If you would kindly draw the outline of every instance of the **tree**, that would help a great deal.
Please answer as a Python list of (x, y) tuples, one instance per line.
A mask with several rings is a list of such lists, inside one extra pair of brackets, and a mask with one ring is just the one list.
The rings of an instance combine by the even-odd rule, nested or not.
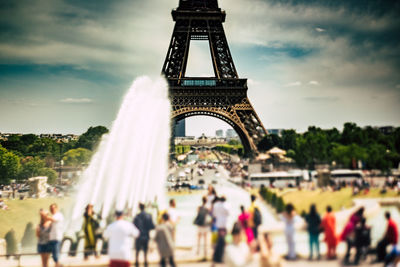
[(101, 139), (102, 135), (109, 132), (109, 131), (106, 127), (102, 126), (98, 126), (96, 127), (90, 127), (85, 133), (80, 136), (76, 144), (76, 148), (81, 147), (81, 148), (85, 148), (91, 150), (95, 150)]
[(297, 164), (301, 167), (305, 167), (307, 166), (313, 170), (315, 165), (317, 163), (327, 162), (328, 158), (329, 147), (329, 143), (327, 139), (326, 133), (319, 128), (313, 127), (309, 127), (308, 131), (303, 135), (298, 137), (296, 143), (295, 159)]
[(353, 162), (357, 162), (359, 160), (365, 161), (367, 157), (367, 153), (365, 149), (356, 144), (346, 145), (335, 144), (332, 150), (332, 159), (341, 164), (346, 168), (353, 168)]
[(29, 155), (34, 157), (38, 156), (41, 158), (52, 157), (56, 159), (60, 157), (60, 144), (58, 144), (55, 140), (48, 138), (40, 138), (42, 139), (38, 139), (29, 147), (28, 154)]
[(48, 184), (55, 184), (57, 180), (57, 172), (54, 170), (50, 168), (43, 168), (39, 170), (38, 173), (39, 176), (46, 176), (48, 178), (47, 181)]
[(22, 169), (20, 175), (20, 179), (27, 179), (32, 177), (39, 176), (41, 175), (42, 171), (45, 167), (45, 162), (38, 157), (28, 157), (23, 160)]
[(271, 134), (264, 136), (257, 146), (260, 151), (266, 151), (274, 147), (281, 147), (281, 139), (278, 135), (274, 134)]
[(363, 135), (363, 130), (354, 123), (350, 123), (348, 122), (344, 124), (344, 128), (342, 134), (341, 143), (345, 145), (349, 145), (353, 143), (361, 145), (363, 144), (365, 139)]
[(391, 166), (391, 163), (388, 157), (389, 152), (383, 145), (379, 144), (371, 144), (367, 149), (368, 153), (367, 164), (367, 168), (370, 169), (378, 169), (383, 171), (387, 171)]
[(287, 151), (291, 149), (293, 150), (296, 149), (296, 139), (298, 134), (297, 134), (295, 130), (291, 129), (289, 130), (283, 130), (282, 132), (281, 141), (282, 149), (286, 150)]
[(8, 184), (10, 180), (10, 179), (14, 179), (17, 178), (21, 168), (20, 159), (19, 157), (8, 151), (0, 145), (0, 183), (4, 183)]
[(91, 158), (93, 152), (87, 149), (83, 148), (78, 148), (76, 149), (72, 149), (64, 153), (63, 160), (65, 165), (72, 166), (80, 166), (86, 164), (88, 164)]

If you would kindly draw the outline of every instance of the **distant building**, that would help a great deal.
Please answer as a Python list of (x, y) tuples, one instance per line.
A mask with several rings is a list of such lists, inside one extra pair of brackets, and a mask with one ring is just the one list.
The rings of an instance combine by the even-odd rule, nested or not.
[(185, 137), (186, 135), (185, 119), (178, 121), (175, 125), (174, 133), (175, 137)]
[(282, 135), (282, 131), (285, 129), (267, 129), (268, 134), (274, 134), (280, 136)]
[(220, 129), (216, 131), (216, 137), (223, 137), (223, 131), (224, 130)]
[(227, 129), (226, 132), (226, 138), (232, 138), (237, 137), (237, 134), (234, 129)]

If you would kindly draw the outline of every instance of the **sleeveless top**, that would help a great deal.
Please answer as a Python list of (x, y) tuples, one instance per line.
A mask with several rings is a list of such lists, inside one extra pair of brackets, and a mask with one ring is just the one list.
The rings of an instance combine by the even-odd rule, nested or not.
[(49, 241), (50, 235), (50, 231), (51, 227), (44, 227), (43, 225), (39, 225), (39, 231), (38, 244), (47, 244)]

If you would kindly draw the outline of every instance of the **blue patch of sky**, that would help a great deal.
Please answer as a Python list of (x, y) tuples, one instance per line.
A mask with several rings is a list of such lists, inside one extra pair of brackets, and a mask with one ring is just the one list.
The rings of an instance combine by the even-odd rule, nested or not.
[(0, 64), (0, 79), (7, 77), (12, 77), (21, 76), (19, 77), (34, 76), (33, 77), (50, 75), (55, 76), (67, 76), (82, 80), (93, 81), (100, 83), (104, 83), (111, 84), (116, 83), (121, 81), (120, 77), (116, 77), (108, 73), (99, 71), (82, 69), (69, 65), (49, 65), (27, 64)]
[(289, 59), (302, 60), (318, 52), (320, 50), (317, 48), (306, 48), (298, 46), (292, 45), (284, 45), (280, 47), (262, 46), (250, 46), (236, 45), (232, 44), (231, 48), (234, 59), (235, 64), (238, 68), (238, 71), (242, 70), (246, 73), (249, 72), (256, 75), (265, 75), (265, 69), (270, 66), (274, 66), (274, 63), (282, 63)]

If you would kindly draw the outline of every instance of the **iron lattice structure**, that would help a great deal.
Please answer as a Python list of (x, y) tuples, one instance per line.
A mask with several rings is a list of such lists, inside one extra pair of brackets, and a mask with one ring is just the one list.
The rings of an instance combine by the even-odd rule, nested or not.
[[(251, 104), (247, 96), (247, 79), (239, 79), (230, 51), (222, 23), (225, 23), (226, 13), (218, 7), (218, 0), (179, 0), (179, 7), (172, 11), (172, 15), (175, 25), (171, 40), (162, 71), (169, 83), (169, 93), (172, 104), (172, 117), (175, 122), (191, 116), (205, 115), (215, 117), (223, 120), (232, 126), (239, 135), (247, 155), (257, 153), (257, 145), (267, 133)], [(190, 45), (190, 40), (203, 40), (209, 42), (211, 56), (214, 73), (214, 77), (186, 77), (185, 75)]]

